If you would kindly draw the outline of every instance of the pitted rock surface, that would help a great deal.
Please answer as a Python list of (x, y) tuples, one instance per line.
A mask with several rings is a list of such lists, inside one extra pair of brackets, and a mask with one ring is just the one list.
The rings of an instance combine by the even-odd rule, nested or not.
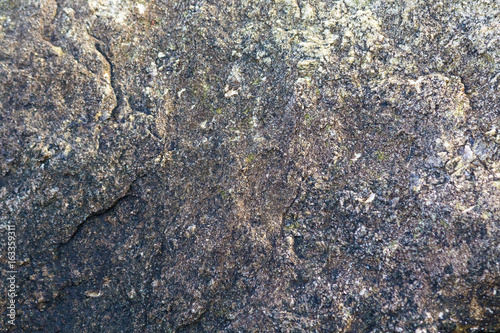
[[(1, 328), (11, 332), (498, 332), (500, 325), (500, 2), (493, 0), (359, 0), (328, 1), (278, 0), (149, 0), (0, 0), (0, 226), (16, 225), (18, 281), (16, 326), (9, 325), (4, 314)], [(2, 229), (0, 264), (7, 268), (7, 239)], [(8, 304), (4, 294), (0, 300), (3, 315)], [(4, 273), (0, 287), (8, 288)]]

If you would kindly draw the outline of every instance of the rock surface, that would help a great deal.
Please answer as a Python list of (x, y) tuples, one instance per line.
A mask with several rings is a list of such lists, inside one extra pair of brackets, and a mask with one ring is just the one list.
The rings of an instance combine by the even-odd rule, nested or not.
[[(1, 329), (14, 332), (494, 332), (500, 330), (500, 8), (497, 0), (346, 0), (342, 1), (296, 0), (139, 0), (0, 0), (0, 225), (16, 225), (18, 286), (16, 326), (10, 326), (4, 314)], [(2, 229), (0, 264), (7, 268), (6, 237)], [(7, 299), (0, 298), (2, 314), (6, 313)], [(5, 273), (0, 282), (2, 293), (7, 287)]]

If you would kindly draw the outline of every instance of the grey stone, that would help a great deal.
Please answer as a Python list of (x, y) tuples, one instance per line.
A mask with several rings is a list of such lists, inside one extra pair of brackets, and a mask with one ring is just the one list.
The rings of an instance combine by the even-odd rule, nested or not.
[[(17, 332), (484, 332), (500, 331), (500, 149), (500, 5), (496, 0), (389, 1), (249, 0), (240, 1), (106, 0), (0, 0), (0, 226), (16, 225), (18, 286), (15, 327), (2, 318), (2, 330)], [(2, 229), (0, 264), (7, 269), (7, 235)], [(7, 300), (0, 297), (1, 312), (6, 314)], [(2, 276), (0, 288), (6, 291), (8, 281)]]

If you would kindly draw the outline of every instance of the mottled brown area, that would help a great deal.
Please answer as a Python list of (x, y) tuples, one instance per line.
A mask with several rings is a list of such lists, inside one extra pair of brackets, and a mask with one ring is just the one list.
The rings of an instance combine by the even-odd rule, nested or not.
[[(247, 0), (243, 1), (103, 0), (0, 0), (0, 225), (16, 225), (18, 240), (18, 286), (16, 326), (10, 326), (3, 315), (1, 329), (14, 332), (493, 332), (500, 330), (500, 104), (500, 9), (497, 1), (391, 1)], [(6, 238), (1, 236), (0, 265), (7, 268)], [(1, 297), (0, 308), (5, 314), (7, 300)], [(2, 276), (0, 289), (5, 290), (7, 281)]]

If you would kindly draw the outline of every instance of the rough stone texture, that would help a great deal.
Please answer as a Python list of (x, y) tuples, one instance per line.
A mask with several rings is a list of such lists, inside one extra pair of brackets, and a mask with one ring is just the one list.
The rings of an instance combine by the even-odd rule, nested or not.
[[(0, 0), (0, 224), (16, 224), (18, 237), (18, 312), (14, 328), (2, 316), (2, 330), (17, 332), (497, 332), (500, 328), (500, 3), (495, 0), (346, 0), (342, 1), (296, 0), (89, 0)], [(0, 309), (6, 313), (6, 279), (2, 275)], [(6, 268), (6, 236), (2, 236), (0, 264)]]

